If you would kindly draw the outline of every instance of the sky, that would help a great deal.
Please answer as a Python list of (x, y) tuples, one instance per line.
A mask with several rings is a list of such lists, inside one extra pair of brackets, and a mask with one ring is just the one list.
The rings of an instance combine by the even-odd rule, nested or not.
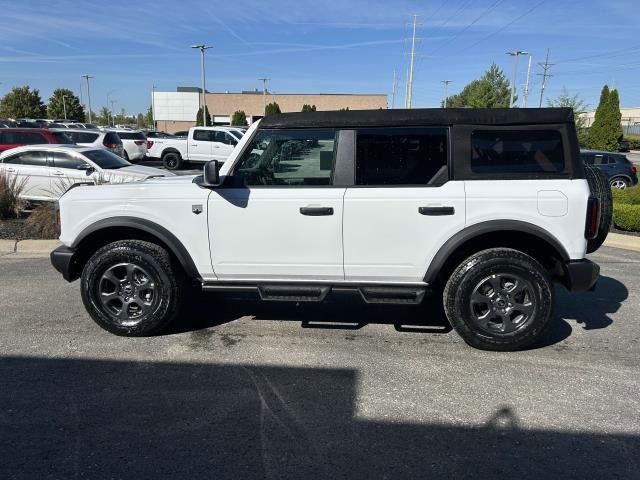
[[(544, 99), (557, 97), (563, 88), (579, 96), (592, 108), (596, 107), (600, 90), (605, 83), (619, 89), (622, 107), (640, 107), (640, 8), (637, 0), (453, 0), (393, 1), (359, 0), (326, 1), (242, 0), (233, 1), (97, 0), (0, 0), (0, 96), (19, 84), (38, 88), (45, 103), (55, 87), (71, 88), (79, 97), (83, 73), (91, 75), (92, 110), (96, 111), (113, 99), (115, 110), (130, 113), (144, 112), (148, 108), (153, 84), (160, 91), (174, 91), (178, 85), (200, 85), (200, 57), (189, 45), (204, 43), (214, 46), (206, 55), (207, 91), (235, 91), (261, 89), (260, 77), (270, 77), (269, 90), (278, 93), (387, 93), (391, 103), (394, 69), (399, 77), (394, 106), (403, 106), (410, 48), (412, 14), (418, 14), (413, 107), (438, 107), (443, 97), (443, 80), (451, 80), (449, 95), (457, 92), (496, 62), (511, 79), (514, 60), (505, 53), (512, 50), (526, 50), (532, 57), (529, 106), (539, 105), (542, 67), (547, 47), (550, 52), (550, 74)], [(522, 87), (526, 80), (528, 56), (519, 58), (516, 83), (522, 100)]]

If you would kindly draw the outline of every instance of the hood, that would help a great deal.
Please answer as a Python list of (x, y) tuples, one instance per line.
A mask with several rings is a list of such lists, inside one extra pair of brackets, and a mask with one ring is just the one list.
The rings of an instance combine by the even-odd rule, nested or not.
[(157, 168), (144, 166), (140, 165), (132, 165), (114, 170), (108, 171), (107, 172), (111, 173), (140, 178), (140, 177), (159, 176), (175, 176), (175, 174), (171, 172)]

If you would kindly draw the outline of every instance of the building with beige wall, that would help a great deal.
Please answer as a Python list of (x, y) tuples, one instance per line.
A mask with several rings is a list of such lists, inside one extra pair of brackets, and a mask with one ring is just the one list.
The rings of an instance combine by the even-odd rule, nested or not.
[[(620, 108), (621, 116), (621, 122), (623, 126), (631, 126), (640, 124), (640, 107), (636, 108)], [(595, 111), (594, 111), (581, 114), (581, 118), (583, 118), (587, 127), (592, 125), (595, 115)]]
[[(206, 104), (215, 124), (229, 124), (233, 113), (238, 110), (244, 110), (249, 123), (263, 117), (265, 103), (277, 102), (282, 112), (299, 112), (304, 104), (315, 105), (318, 111), (339, 110), (343, 108), (354, 110), (387, 108), (387, 94), (280, 94), (256, 91), (237, 93), (206, 93)], [(152, 102), (157, 129), (171, 133), (187, 129), (195, 125), (195, 120), (199, 107), (201, 94), (196, 91), (189, 92), (180, 91), (176, 92), (153, 92)]]

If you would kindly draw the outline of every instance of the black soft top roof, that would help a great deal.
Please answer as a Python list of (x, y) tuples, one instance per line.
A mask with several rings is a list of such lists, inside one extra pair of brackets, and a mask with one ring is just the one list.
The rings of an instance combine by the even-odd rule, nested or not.
[(260, 129), (299, 128), (342, 128), (376, 126), (409, 126), (470, 124), (475, 125), (506, 125), (574, 123), (573, 109), (567, 108), (524, 108), (479, 109), (457, 108), (433, 108), (431, 109), (390, 109), (304, 112), (274, 114), (263, 118), (260, 125)]

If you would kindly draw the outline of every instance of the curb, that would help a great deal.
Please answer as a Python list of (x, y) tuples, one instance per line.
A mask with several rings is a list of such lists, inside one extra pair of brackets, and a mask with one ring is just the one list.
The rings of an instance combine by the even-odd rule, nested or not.
[(637, 236), (627, 235), (610, 232), (607, 237), (603, 245), (609, 247), (610, 247), (640, 252), (640, 237)]

